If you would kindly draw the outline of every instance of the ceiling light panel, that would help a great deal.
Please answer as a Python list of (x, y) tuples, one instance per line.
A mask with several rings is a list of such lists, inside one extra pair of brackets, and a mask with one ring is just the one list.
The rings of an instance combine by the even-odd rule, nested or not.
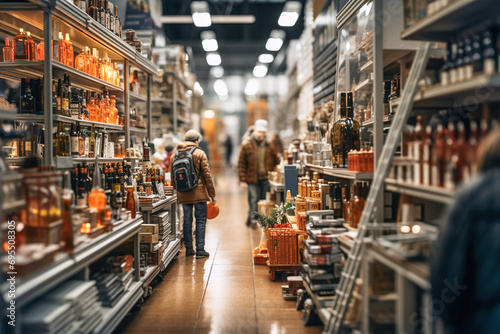
[(218, 44), (216, 39), (204, 39), (206, 40), (202, 40), (202, 46), (205, 52), (210, 52), (217, 51), (218, 49)]
[(210, 74), (215, 77), (217, 78), (221, 78), (224, 74), (224, 70), (223, 67), (219, 66), (215, 66), (210, 69)]
[(193, 22), (197, 27), (208, 27), (212, 24), (208, 6), (208, 3), (204, 1), (195, 1), (191, 3), (191, 10), (192, 14)]
[(282, 12), (279, 18), (278, 23), (280, 26), (286, 27), (290, 27), (294, 26), (298, 19), (301, 12), (302, 6), (301, 2), (295, 1), (290, 1), (286, 2)]
[(274, 59), (274, 56), (271, 54), (261, 54), (258, 59), (259, 62), (262, 63), (266, 64), (268, 63), (272, 63)]
[(256, 65), (253, 70), (253, 75), (256, 77), (261, 78), (266, 76), (268, 70), (267, 66), (259, 64), (260, 65)]
[(219, 54), (217, 53), (208, 53), (206, 56), (207, 63), (211, 66), (219, 66), (221, 63), (221, 58)]
[(279, 51), (283, 44), (283, 40), (282, 40), (278, 38), (269, 38), (267, 41), (265, 46), (266, 50), (271, 51)]

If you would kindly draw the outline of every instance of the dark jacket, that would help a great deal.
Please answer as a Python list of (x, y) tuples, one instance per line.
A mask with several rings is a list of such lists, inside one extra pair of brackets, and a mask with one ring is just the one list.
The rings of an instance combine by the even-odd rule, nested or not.
[[(196, 171), (199, 175), (201, 170), (200, 180), (197, 188), (187, 192), (178, 192), (177, 194), (179, 204), (188, 204), (206, 202), (210, 200), (210, 197), (215, 197), (216, 195), (213, 181), (207, 157), (203, 150), (198, 148), (192, 153)], [(178, 145), (177, 150), (179, 152), (187, 151), (196, 145), (192, 142), (185, 142)], [(171, 168), (176, 156), (175, 153), (171, 158), (171, 162), (170, 164)], [(175, 188), (175, 181), (171, 170), (172, 180)]]
[[(257, 150), (257, 145), (255, 140), (253, 137), (244, 141), (241, 146), (238, 161), (238, 170), (239, 178), (240, 182), (244, 182), (250, 184), (254, 184), (258, 182)], [(273, 171), (276, 165), (279, 164), (279, 159), (276, 153), (266, 141), (266, 171)]]
[(432, 301), (434, 316), (440, 316), (445, 324), (447, 333), (500, 333), (500, 168), (481, 175), (471, 183), (457, 193), (454, 204), (449, 210), (439, 239), (436, 244), (434, 257), (431, 262)]

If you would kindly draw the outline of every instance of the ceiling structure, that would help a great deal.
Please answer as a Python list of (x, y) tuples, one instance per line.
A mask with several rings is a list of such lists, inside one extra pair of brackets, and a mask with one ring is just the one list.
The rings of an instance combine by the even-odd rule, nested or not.
[[(302, 9), (298, 19), (293, 27), (282, 27), (277, 23), (286, 1), (282, 0), (207, 0), (209, 11), (212, 16), (219, 15), (223, 16), (232, 15), (255, 15), (255, 22), (251, 24), (222, 24), (214, 23), (208, 28), (197, 27), (192, 23), (169, 23), (163, 25), (164, 32), (169, 42), (173, 44), (179, 44), (192, 48), (192, 53), (194, 57), (194, 71), (202, 85), (208, 83), (210, 76), (210, 67), (206, 59), (206, 53), (202, 47), (202, 40), (200, 36), (203, 31), (214, 31), (218, 44), (218, 52), (221, 57), (224, 70), (224, 76), (233, 75), (244, 75), (251, 74), (261, 54), (270, 53), (275, 56), (274, 62), (269, 65), (269, 75), (284, 72), (286, 64), (284, 58), (289, 40), (299, 38), (303, 28), (303, 15), (305, 0), (301, 0)], [(163, 0), (163, 15), (172, 16), (191, 16), (191, 0)], [(265, 45), (273, 29), (281, 29), (285, 31), (286, 35), (283, 45), (279, 51), (271, 52), (266, 50)]]

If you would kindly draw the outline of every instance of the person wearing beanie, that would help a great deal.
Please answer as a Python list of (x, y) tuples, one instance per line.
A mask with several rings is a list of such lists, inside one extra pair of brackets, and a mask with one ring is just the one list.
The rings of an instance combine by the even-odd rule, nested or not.
[[(198, 186), (193, 190), (186, 192), (177, 192), (178, 203), (182, 204), (184, 215), (183, 229), (184, 243), (186, 250), (186, 256), (191, 256), (196, 255), (196, 258), (204, 258), (209, 257), (209, 253), (205, 251), (205, 229), (207, 217), (207, 202), (211, 201), (216, 204), (216, 196), (214, 184), (207, 157), (204, 151), (198, 147), (199, 143), (202, 138), (201, 134), (195, 130), (189, 130), (185, 135), (185, 141), (177, 146), (177, 152), (184, 152), (188, 151), (194, 147), (197, 147), (192, 154), (196, 173), (200, 176)], [(193, 222), (193, 210), (196, 221), (196, 253), (193, 248), (192, 224)], [(176, 155), (172, 155), (170, 162), (170, 171), (173, 176), (172, 168)], [(175, 183), (175, 178), (172, 177), (172, 182)]]
[(244, 140), (240, 149), (238, 161), (238, 172), (240, 183), (243, 188), (247, 188), (248, 192), (249, 214), (246, 224), (248, 227), (255, 221), (254, 217), (258, 209), (258, 201), (266, 198), (266, 194), (269, 190), (269, 183), (267, 177), (267, 172), (272, 171), (279, 162), (278, 156), (274, 149), (266, 142), (266, 135), (268, 131), (268, 122), (262, 119), (258, 119), (253, 126), (253, 133), (248, 138)]

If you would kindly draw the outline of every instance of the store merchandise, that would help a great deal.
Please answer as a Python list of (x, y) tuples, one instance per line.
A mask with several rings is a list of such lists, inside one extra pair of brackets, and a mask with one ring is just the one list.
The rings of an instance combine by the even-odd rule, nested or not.
[(118, 256), (109, 256), (91, 266), (91, 279), (96, 281), (97, 287), (99, 292), (98, 297), (103, 307), (112, 308), (129, 288), (133, 280), (133, 257), (130, 255), (120, 255)]
[(348, 154), (348, 170), (358, 172), (374, 172), (374, 152), (370, 151), (368, 152), (362, 149), (359, 151), (351, 150)]
[(91, 16), (94, 20), (98, 22), (113, 33), (121, 38), (122, 36), (122, 32), (121, 21), (118, 15), (118, 7), (109, 1), (107, 0), (88, 0), (88, 8), (87, 5), (87, 0), (73, 0), (73, 4)]
[(300, 258), (298, 252), (298, 237), (296, 232), (290, 228), (269, 228), (267, 233), (269, 237), (268, 242), (269, 261), (270, 265), (300, 265)]
[(348, 153), (352, 150), (360, 150), (360, 126), (358, 121), (353, 118), (353, 95), (352, 91), (347, 93), (340, 93), (340, 117), (333, 125), (331, 129), (331, 140), (333, 161), (333, 165), (337, 167), (348, 167)]
[(136, 33), (134, 30), (130, 29), (129, 28), (126, 32), (126, 37), (125, 42), (132, 46), (133, 47), (139, 52), (143, 51), (142, 50), (142, 42), (136, 37)]
[(10, 41), (9, 38), (5, 38), (5, 45), (2, 49), (3, 55), (3, 61), (5, 62), (9, 62), (14, 61), (14, 50), (13, 46)]

